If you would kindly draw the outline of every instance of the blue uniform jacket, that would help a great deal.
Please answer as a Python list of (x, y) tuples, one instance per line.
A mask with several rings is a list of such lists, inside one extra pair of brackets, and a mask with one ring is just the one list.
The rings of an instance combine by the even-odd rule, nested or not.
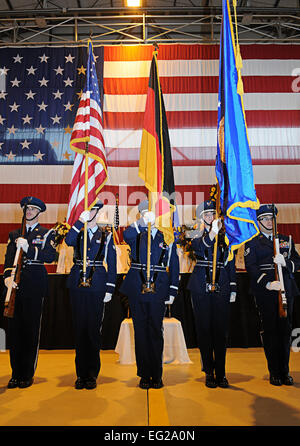
[[(97, 230), (90, 241), (89, 234), (87, 240), (87, 267), (86, 272), (88, 277), (93, 267), (89, 265), (89, 261), (94, 261), (96, 260), (104, 262), (104, 265), (95, 267), (93, 274), (92, 282), (89, 288), (90, 291), (96, 291), (104, 297), (105, 293), (113, 293), (115, 289), (116, 275), (116, 251), (112, 235), (112, 233), (106, 233), (103, 246), (100, 252), (102, 235), (102, 231), (98, 229)], [(74, 264), (70, 272), (67, 284), (68, 288), (77, 288), (81, 278), (82, 265), (75, 263), (83, 260), (83, 239), (84, 241), (83, 230), (84, 224), (78, 220), (69, 231), (65, 239), (66, 245), (74, 247)]]
[[(43, 227), (38, 224), (28, 236), (24, 236), (28, 241), (29, 246), (27, 253), (23, 252), (23, 263), (21, 272), (20, 283), (22, 285), (22, 289), (34, 287), (36, 289), (40, 288), (45, 289), (47, 282), (47, 271), (43, 263), (51, 263), (56, 259), (55, 239), (55, 235), (54, 231)], [(16, 251), (16, 239), (21, 237), (21, 228), (9, 233), (9, 239), (5, 256), (4, 271), (4, 278), (10, 276)]]
[[(191, 245), (197, 258), (198, 265), (196, 264), (189, 280), (188, 289), (193, 293), (201, 295), (205, 294), (206, 290), (206, 283), (211, 283), (213, 254), (215, 239), (211, 240), (207, 231), (205, 230), (202, 236), (198, 238), (194, 238), (191, 242)], [(223, 253), (219, 246), (217, 252), (217, 268), (216, 281), (220, 286), (220, 293), (230, 296), (230, 292), (236, 292), (236, 276), (235, 263), (234, 259), (227, 263), (228, 251), (226, 247)]]
[[(165, 300), (170, 296), (176, 296), (178, 291), (179, 277), (179, 261), (177, 253), (176, 244), (165, 245), (163, 235), (160, 231), (157, 231), (154, 239), (151, 235), (151, 254), (150, 261), (151, 265), (158, 265), (167, 267), (167, 270), (157, 271), (151, 271), (150, 280), (155, 279), (155, 294), (149, 293), (153, 299), (153, 295)], [(145, 281), (147, 276), (146, 266), (147, 264), (147, 255), (148, 233), (147, 228), (144, 224), (143, 219), (140, 219), (124, 231), (123, 235), (124, 239), (131, 249), (131, 267), (126, 276), (120, 288), (121, 292), (129, 296), (134, 294), (136, 296), (140, 295), (141, 299), (147, 300), (147, 294), (142, 295), (141, 292), (143, 281)], [(138, 269), (134, 266), (136, 263), (144, 265), (143, 270)], [(139, 248), (137, 252), (138, 244)]]
[[(245, 245), (244, 257), (246, 270), (249, 274), (251, 281), (251, 286), (252, 290), (255, 295), (266, 294), (266, 284), (275, 280), (275, 272), (273, 260), (274, 254), (273, 241), (268, 239), (261, 233)], [(285, 257), (286, 267), (282, 268), (286, 293), (290, 296), (300, 294), (293, 275), (300, 267), (300, 257), (295, 248), (294, 243), (291, 237), (279, 234), (279, 244), (280, 252)]]

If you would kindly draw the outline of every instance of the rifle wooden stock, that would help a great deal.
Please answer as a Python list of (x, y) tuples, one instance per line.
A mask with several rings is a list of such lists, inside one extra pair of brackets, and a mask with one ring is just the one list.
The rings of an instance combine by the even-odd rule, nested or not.
[(5, 301), (4, 316), (12, 318), (14, 314), (15, 301), (15, 297), (17, 288), (13, 287), (13, 283), (14, 281), (17, 285), (18, 284), (20, 280), (20, 273), (22, 258), (22, 249), (18, 248), (15, 255), (13, 267), (10, 277), (12, 279), (9, 286), (7, 290)]
[[(283, 318), (287, 317), (287, 302), (284, 283), (282, 270), (282, 266), (279, 264), (275, 264), (275, 280), (280, 282), (281, 288), (278, 292), (279, 317)], [(275, 256), (280, 253), (279, 244), (279, 237), (277, 233), (277, 228), (275, 212), (273, 207), (273, 242), (274, 256)]]
[[(23, 258), (23, 251), (21, 248), (17, 248), (14, 260), (13, 267), (11, 274), (11, 279), (12, 277), (11, 283), (7, 291), (5, 302), (5, 306), (3, 314), (4, 316), (9, 318), (13, 318), (14, 314), (16, 293), (17, 289), (20, 282), (21, 270)], [(26, 229), (26, 210), (27, 206), (25, 206), (23, 216), (22, 223), (21, 236), (24, 237)], [(14, 281), (16, 283), (17, 287), (12, 287)]]

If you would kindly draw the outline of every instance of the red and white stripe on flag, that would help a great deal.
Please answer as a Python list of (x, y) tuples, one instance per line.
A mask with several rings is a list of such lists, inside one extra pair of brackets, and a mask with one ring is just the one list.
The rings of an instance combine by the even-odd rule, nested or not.
[(98, 85), (94, 89), (94, 80), (90, 78), (89, 74), (92, 74), (95, 69), (94, 62), (90, 53), (89, 60), (92, 67), (90, 72), (88, 63), (88, 72), (86, 88), (82, 94), (75, 121), (71, 137), (70, 148), (76, 152), (73, 167), (69, 199), (67, 218), (67, 222), (71, 227), (85, 209), (85, 178), (86, 164), (85, 159), (87, 155), (87, 208), (90, 209), (97, 200), (100, 191), (104, 185), (107, 179), (107, 165), (103, 133), (103, 124)]

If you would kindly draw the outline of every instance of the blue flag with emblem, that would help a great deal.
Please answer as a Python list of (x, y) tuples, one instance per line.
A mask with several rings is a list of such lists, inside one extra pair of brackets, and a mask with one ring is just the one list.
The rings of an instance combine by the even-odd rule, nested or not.
[(243, 103), (243, 94), (242, 81), (240, 72), (241, 62), (239, 47), (235, 42), (231, 19), (229, 1), (223, 0), (223, 13), (220, 44), (219, 79), (218, 117), (218, 126), (216, 172), (220, 196), (220, 209), (224, 217), (225, 239), (229, 249), (229, 261), (233, 258), (234, 251), (259, 233), (255, 209), (259, 209), (259, 202), (256, 196), (253, 177), (253, 170)]

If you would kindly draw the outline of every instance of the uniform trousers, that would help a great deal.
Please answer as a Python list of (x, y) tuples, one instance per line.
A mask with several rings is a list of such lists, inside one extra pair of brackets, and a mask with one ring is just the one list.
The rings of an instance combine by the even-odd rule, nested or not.
[(22, 281), (20, 287), (16, 294), (15, 303), (14, 317), (9, 319), (10, 351), (10, 360), (12, 371), (12, 378), (19, 380), (30, 380), (34, 375), (37, 363), (39, 346), (41, 319), (44, 295), (35, 286), (27, 287), (22, 286)]
[(268, 291), (267, 294), (255, 296), (256, 302), (261, 319), (262, 331), (262, 342), (267, 362), (269, 373), (275, 377), (279, 378), (288, 374), (289, 370), (290, 344), (292, 327), (291, 309), (293, 305), (291, 299), (288, 299), (288, 312), (286, 318), (280, 318), (278, 311), (278, 292)]
[(76, 349), (75, 364), (77, 377), (84, 378), (97, 378), (100, 371), (101, 364), (100, 359), (101, 335), (101, 331), (104, 314), (104, 309), (103, 296), (99, 297), (99, 292), (89, 290), (84, 288), (79, 289), (70, 289), (73, 325), (75, 336), (75, 351)]
[(163, 320), (165, 312), (165, 305), (164, 300), (149, 294), (149, 299), (145, 301), (138, 296), (129, 296), (129, 304), (134, 326), (135, 350), (137, 369), (137, 375), (142, 378), (148, 379), (152, 378), (155, 382), (159, 382), (162, 377), (163, 369), (163, 350), (164, 346), (163, 325)]
[(197, 339), (202, 361), (202, 370), (207, 374), (213, 374), (215, 371), (216, 377), (222, 379), (225, 375), (225, 364), (229, 318), (229, 296), (225, 296), (220, 293), (208, 293), (200, 294), (192, 293), (192, 303), (195, 320)]

